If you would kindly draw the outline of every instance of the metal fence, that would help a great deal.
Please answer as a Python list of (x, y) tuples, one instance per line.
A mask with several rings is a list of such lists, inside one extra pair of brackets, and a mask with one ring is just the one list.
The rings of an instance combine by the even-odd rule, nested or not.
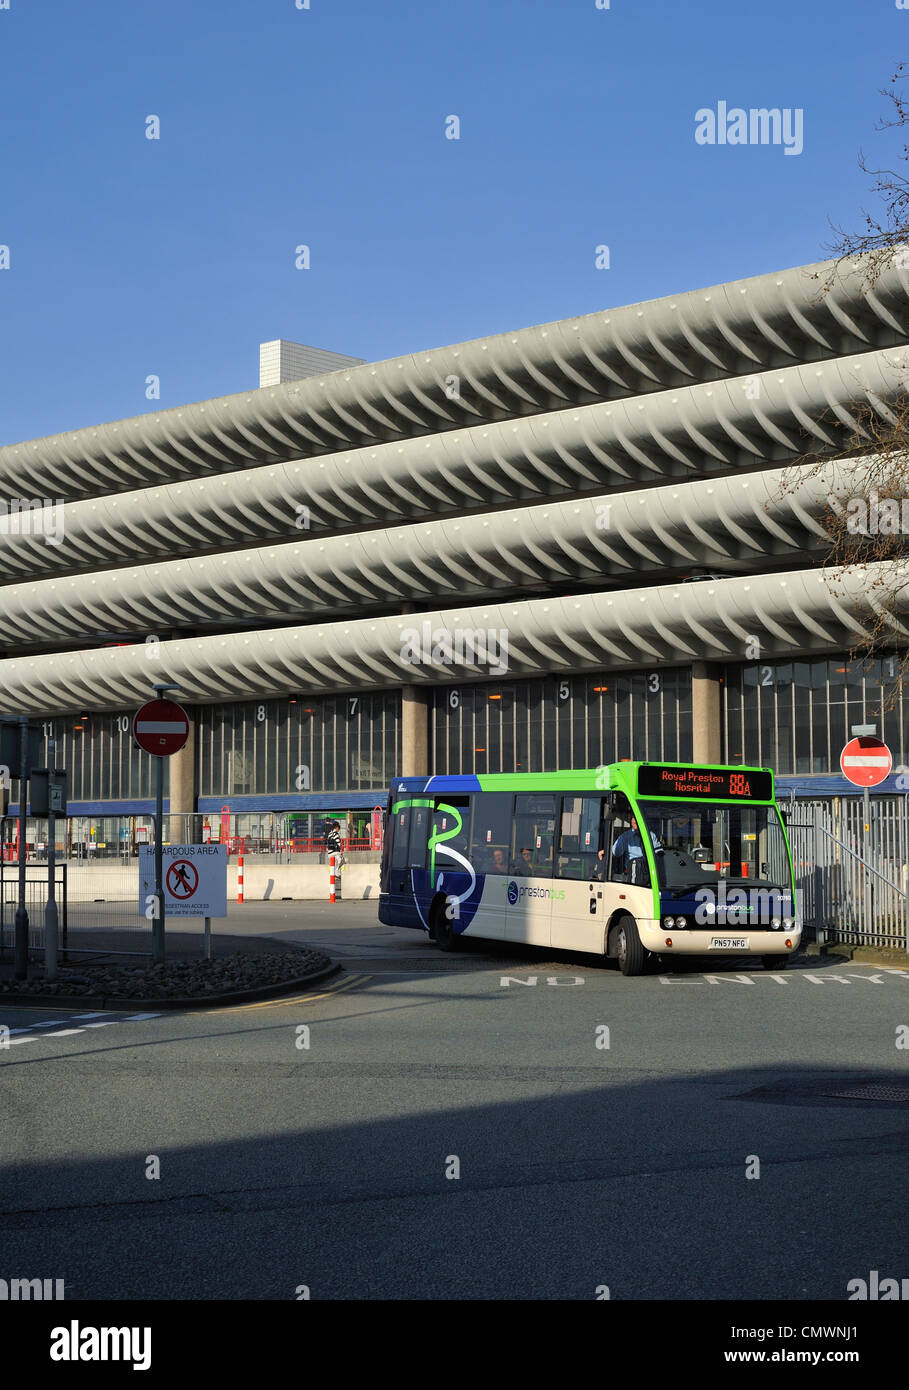
[[(311, 817), (301, 818), (293, 814), (259, 813), (220, 815), (175, 812), (164, 816), (164, 843), (176, 844), (224, 843), (232, 860), (242, 849), (249, 863), (264, 862), (279, 864), (302, 862), (310, 855), (313, 862), (325, 862), (325, 836), (312, 834)], [(59, 817), (55, 827), (56, 855), (72, 865), (136, 865), (141, 848), (154, 845), (154, 817), (146, 815), (122, 816), (84, 816)], [(342, 834), (342, 849), (362, 862), (379, 861), (382, 836), (356, 836), (349, 825), (347, 834)], [(47, 858), (47, 819), (28, 817), (26, 832), (29, 862), (41, 862)], [(0, 859), (11, 863), (18, 858), (18, 820), (7, 817), (0, 824)]]
[(819, 939), (849, 944), (909, 949), (909, 799), (904, 796), (882, 796), (870, 798), (870, 830), (866, 832), (862, 797), (839, 797), (822, 800), (789, 802), (787, 819), (794, 863), (797, 909), (801, 923)]
[[(44, 918), (48, 892), (48, 870), (34, 865), (26, 865), (25, 903), (29, 918), (28, 948), (44, 949)], [(0, 860), (0, 953), (13, 949), (15, 938), (15, 917), (19, 903), (19, 878), (18, 865)], [(66, 864), (55, 866), (55, 895), (58, 905), (59, 942), (62, 950), (65, 946), (68, 926)]]
[[(115, 944), (125, 953), (151, 954), (152, 923), (139, 908), (138, 857), (87, 853), (81, 841), (74, 844), (69, 824), (63, 817), (55, 825), (55, 879), (60, 929), (59, 950), (98, 951), (109, 952), (113, 943), (110, 932), (129, 933)], [(29, 948), (44, 948), (44, 910), (48, 895), (47, 822), (29, 820), (27, 829), (26, 906), (29, 917)], [(14, 941), (14, 920), (19, 897), (18, 876), (18, 819), (4, 816), (0, 823), (0, 949), (8, 949)]]

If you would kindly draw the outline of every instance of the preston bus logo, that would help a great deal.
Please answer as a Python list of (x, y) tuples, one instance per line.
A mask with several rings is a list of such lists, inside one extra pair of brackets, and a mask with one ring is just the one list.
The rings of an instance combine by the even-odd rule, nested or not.
[(519, 892), (518, 887), (515, 881), (512, 880), (508, 882), (507, 889), (507, 900), (510, 905), (514, 905), (518, 902)]

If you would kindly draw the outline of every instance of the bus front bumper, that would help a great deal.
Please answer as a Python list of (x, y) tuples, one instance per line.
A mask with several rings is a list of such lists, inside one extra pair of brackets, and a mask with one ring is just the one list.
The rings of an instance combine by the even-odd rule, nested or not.
[(721, 957), (727, 955), (778, 955), (785, 957), (793, 954), (799, 947), (802, 928), (794, 927), (788, 931), (781, 929), (727, 929), (715, 930), (669, 929), (655, 919), (637, 922), (641, 943), (649, 951), (663, 955), (699, 955)]

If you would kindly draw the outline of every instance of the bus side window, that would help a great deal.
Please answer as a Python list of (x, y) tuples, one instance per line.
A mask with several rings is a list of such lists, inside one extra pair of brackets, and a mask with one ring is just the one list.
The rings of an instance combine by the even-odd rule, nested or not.
[(565, 878), (594, 880), (597, 863), (597, 856), (601, 810), (601, 797), (562, 797), (560, 828), (556, 876)]
[(431, 835), (437, 840), (436, 859), (436, 869), (462, 867), (444, 852), (449, 848), (466, 858), (469, 851), (469, 834), (471, 805), (469, 796), (461, 795), (436, 797), (432, 815)]
[(472, 793), (473, 814), (470, 836), (470, 858), (476, 872), (507, 875), (512, 833), (514, 798), (512, 793), (480, 793)]

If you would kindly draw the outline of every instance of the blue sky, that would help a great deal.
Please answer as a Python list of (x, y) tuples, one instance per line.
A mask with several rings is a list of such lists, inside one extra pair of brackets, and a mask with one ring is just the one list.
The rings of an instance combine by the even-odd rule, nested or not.
[[(909, 49), (909, 15), (890, 0), (769, 0), (747, 7), (728, 0), (615, 0), (603, 11), (591, 0), (311, 0), (308, 11), (287, 0), (12, 0), (0, 13), (0, 244), (10, 247), (10, 269), (0, 272), (0, 444), (155, 410), (145, 395), (147, 375), (160, 376), (162, 408), (257, 386), (259, 341), (284, 337), (374, 360), (807, 262), (824, 256), (832, 220), (856, 229), (875, 198), (857, 164), (858, 151), (892, 165), (900, 139), (873, 131), (888, 106), (879, 92)], [(780, 146), (702, 146), (694, 141), (696, 110), (729, 104), (803, 109), (804, 151), (789, 157)], [(310, 270), (293, 265), (298, 243), (311, 247)], [(610, 269), (595, 269), (596, 245), (610, 246)], [(161, 139), (146, 140), (146, 117), (160, 117)], [(460, 119), (460, 140), (443, 136), (449, 114)]]

